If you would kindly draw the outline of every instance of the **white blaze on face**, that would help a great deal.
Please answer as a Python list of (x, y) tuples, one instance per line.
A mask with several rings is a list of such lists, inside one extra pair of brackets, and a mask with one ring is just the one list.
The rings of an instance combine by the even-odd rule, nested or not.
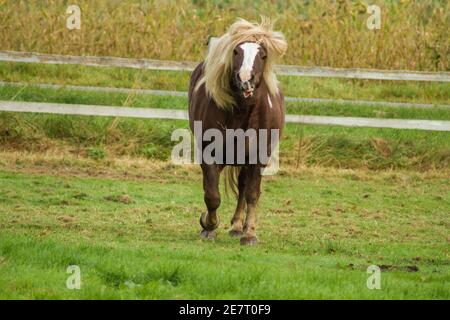
[(259, 44), (255, 43), (248, 42), (241, 45), (240, 46), (240, 47), (243, 51), (244, 56), (242, 64), (239, 71), (239, 76), (241, 80), (241, 81), (245, 82), (250, 80), (254, 62), (259, 50)]

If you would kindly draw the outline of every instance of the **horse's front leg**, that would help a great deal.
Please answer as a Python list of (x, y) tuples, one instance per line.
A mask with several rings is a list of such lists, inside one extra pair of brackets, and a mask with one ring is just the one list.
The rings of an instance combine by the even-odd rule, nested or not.
[(247, 181), (247, 168), (243, 166), (240, 170), (238, 178), (238, 199), (236, 208), (235, 213), (231, 221), (231, 229), (229, 232), (230, 236), (237, 237), (242, 237), (243, 233), (244, 218), (246, 205), (245, 194), (245, 189)]
[(245, 197), (247, 205), (247, 213), (244, 228), (244, 234), (241, 238), (240, 243), (243, 245), (253, 245), (257, 243), (256, 231), (257, 215), (256, 208), (257, 210), (257, 203), (259, 199), (261, 191), (261, 171), (259, 167), (255, 165), (250, 165), (247, 170), (247, 175), (245, 193)]
[(204, 200), (207, 208), (207, 212), (203, 213), (200, 218), (200, 224), (203, 229), (201, 233), (201, 238), (214, 239), (216, 235), (214, 230), (219, 226), (219, 219), (217, 214), (217, 210), (220, 205), (219, 180), (222, 167), (214, 164), (210, 165), (206, 164), (201, 164), (203, 176)]

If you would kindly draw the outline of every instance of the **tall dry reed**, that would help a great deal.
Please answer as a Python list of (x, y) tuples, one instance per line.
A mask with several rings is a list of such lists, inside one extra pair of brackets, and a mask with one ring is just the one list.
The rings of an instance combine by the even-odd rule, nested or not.
[[(277, 28), (286, 34), (290, 48), (283, 62), (287, 64), (422, 70), (450, 70), (449, 4), (446, 0), (396, 1), (369, 1), (380, 6), (382, 14), (382, 30), (368, 30), (365, 23), (369, 15), (366, 11), (367, 3), (363, 1), (341, 0), (318, 0), (314, 1), (270, 0), (240, 1), (196, 0), (159, 1), (115, 0), (70, 1), (56, 0), (0, 0), (0, 49), (81, 55), (101, 55), (181, 60), (200, 60), (204, 54), (208, 37), (222, 34), (237, 17), (255, 20), (262, 14), (277, 20)], [(66, 25), (66, 9), (68, 4), (79, 4), (82, 12), (81, 30), (67, 30)]]

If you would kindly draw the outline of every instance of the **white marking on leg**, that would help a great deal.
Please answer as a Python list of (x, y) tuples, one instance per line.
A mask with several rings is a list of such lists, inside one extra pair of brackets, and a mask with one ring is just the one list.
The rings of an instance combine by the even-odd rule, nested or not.
[(239, 72), (239, 76), (242, 82), (243, 81), (249, 81), (251, 78), (251, 73), (253, 69), (253, 64), (260, 47), (257, 43), (248, 42), (241, 45), (240, 46), (244, 53), (244, 56), (242, 64)]
[(269, 107), (272, 108), (272, 102), (270, 96), (270, 94), (267, 95), (268, 99)]

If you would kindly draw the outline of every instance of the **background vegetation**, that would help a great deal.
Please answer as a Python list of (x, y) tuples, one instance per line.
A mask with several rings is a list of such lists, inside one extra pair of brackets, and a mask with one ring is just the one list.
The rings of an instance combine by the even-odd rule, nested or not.
[(209, 37), (223, 34), (229, 25), (238, 17), (255, 20), (262, 14), (277, 20), (277, 28), (287, 36), (289, 49), (283, 63), (289, 64), (343, 67), (363, 67), (389, 69), (449, 70), (449, 3), (444, 0), (428, 0), (418, 1), (402, 0), (370, 1), (382, 8), (382, 28), (373, 32), (366, 27), (368, 1), (358, 0), (341, 0), (295, 1), (267, 0), (245, 1), (168, 0), (160, 1), (116, 0), (78, 1), (72, 2), (80, 5), (82, 12), (82, 27), (80, 31), (67, 29), (65, 12), (69, 2), (62, 0), (30, 1), (23, 0), (0, 0), (0, 46), (3, 50), (34, 51), (50, 53), (85, 55), (103, 55), (182, 60), (201, 60)]

